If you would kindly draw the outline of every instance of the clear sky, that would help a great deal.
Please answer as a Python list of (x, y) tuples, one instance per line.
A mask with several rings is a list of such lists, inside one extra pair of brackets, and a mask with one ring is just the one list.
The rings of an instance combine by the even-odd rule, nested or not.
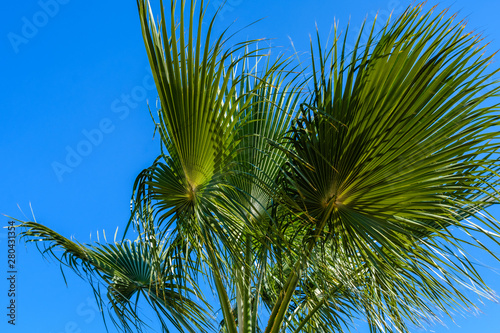
[[(143, 168), (150, 166), (159, 151), (159, 141), (153, 138), (153, 125), (147, 109), (147, 99), (154, 106), (156, 95), (149, 72), (147, 56), (143, 44), (135, 0), (86, 0), (25, 0), (21, 1), (4, 1), (0, 15), (0, 196), (0, 212), (21, 219), (32, 219), (31, 207), (37, 220), (68, 237), (73, 236), (81, 242), (87, 242), (105, 229), (109, 240), (118, 226), (123, 227), (129, 216), (129, 203), (134, 179)], [(100, 315), (96, 310), (92, 290), (87, 283), (67, 270), (67, 288), (57, 263), (44, 261), (34, 246), (17, 245), (17, 311), (16, 326), (7, 325), (7, 232), (3, 228), (0, 234), (0, 332), (70, 333), (101, 332), (105, 330)], [(336, 17), (343, 28), (349, 21), (356, 32), (365, 16), (371, 21), (377, 12), (385, 20), (390, 12), (400, 13), (413, 1), (403, 0), (322, 1), (318, 0), (229, 0), (217, 21), (217, 33), (236, 20), (235, 29), (261, 18), (266, 18), (244, 30), (234, 40), (273, 37), (272, 44), (290, 48), (289, 36), (299, 51), (308, 52), (309, 34), (315, 33), (315, 22), (326, 37)], [(439, 9), (451, 8), (451, 12), (459, 12), (459, 18), (467, 18), (469, 30), (483, 30), (491, 52), (500, 49), (500, 2), (493, 0), (440, 0)], [(429, 329), (434, 332), (472, 332), (495, 333), (500, 331), (500, 304), (485, 302), (480, 315), (457, 318), (457, 325), (446, 319), (448, 327), (434, 326)], [(494, 289), (500, 291), (497, 273), (485, 270), (484, 276)], [(213, 13), (221, 0), (212, 0), (208, 10)], [(359, 332), (367, 332), (366, 326), (360, 321)], [(1, 216), (0, 224), (6, 227), (8, 219)], [(428, 0), (427, 9), (439, 2)]]

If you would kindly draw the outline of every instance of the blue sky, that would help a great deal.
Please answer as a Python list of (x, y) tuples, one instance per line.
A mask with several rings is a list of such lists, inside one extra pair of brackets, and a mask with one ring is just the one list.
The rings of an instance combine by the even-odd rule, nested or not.
[[(156, 96), (142, 39), (135, 1), (26, 0), (5, 2), (0, 17), (0, 50), (2, 79), (0, 83), (0, 212), (21, 219), (32, 219), (32, 209), (37, 220), (66, 236), (73, 236), (81, 242), (87, 242), (105, 229), (109, 240), (118, 225), (123, 228), (129, 216), (129, 204), (133, 182), (139, 172), (150, 165), (159, 152), (159, 142), (153, 138), (153, 125), (147, 109), (147, 100), (154, 106)], [(67, 271), (67, 288), (56, 262), (43, 260), (34, 246), (17, 245), (17, 317), (15, 329), (6, 323), (6, 308), (8, 304), (6, 272), (7, 243), (6, 230), (0, 232), (0, 264), (2, 275), (0, 286), (0, 331), (55, 333), (101, 332), (105, 328), (96, 309), (92, 291), (86, 282)], [(343, 28), (349, 22), (355, 32), (366, 16), (371, 21), (377, 12), (385, 20), (391, 12), (400, 13), (413, 1), (401, 0), (342, 1), (230, 0), (216, 22), (218, 32), (236, 20), (235, 30), (261, 18), (266, 18), (239, 33), (235, 40), (265, 37), (273, 39), (272, 44), (290, 48), (290, 37), (298, 50), (308, 52), (309, 34), (315, 33), (315, 21), (323, 35), (327, 35), (336, 17)], [(490, 53), (500, 49), (499, 2), (491, 0), (441, 0), (439, 9), (451, 8), (451, 12), (459, 12), (459, 18), (467, 18), (469, 30), (484, 31)], [(429, 329), (435, 332), (498, 332), (500, 321), (500, 305), (487, 301), (481, 308), (483, 314), (456, 319), (457, 325), (446, 319), (448, 327), (434, 326)], [(484, 278), (500, 292), (497, 273), (484, 269)], [(214, 12), (220, 1), (214, 0), (209, 4), (209, 12)], [(500, 264), (482, 257), (477, 258), (500, 269)], [(0, 224), (6, 227), (8, 218), (1, 216)], [(367, 332), (365, 325), (360, 321), (359, 332)], [(439, 2), (428, 0), (427, 9)]]

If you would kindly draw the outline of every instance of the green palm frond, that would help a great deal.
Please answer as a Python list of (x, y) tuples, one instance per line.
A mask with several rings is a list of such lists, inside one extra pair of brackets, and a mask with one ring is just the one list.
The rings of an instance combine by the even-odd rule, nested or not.
[[(270, 184), (278, 173), (283, 157), (281, 151), (271, 152), (267, 140), (280, 140), (289, 128), (299, 95), (288, 78), (298, 73), (280, 70), (288, 59), (267, 63), (263, 71), (259, 66), (250, 67), (251, 60), (262, 61), (260, 56), (248, 58), (259, 51), (248, 51), (250, 42), (241, 44), (236, 50), (243, 49), (243, 55), (237, 58), (228, 52), (218, 57), (223, 45), (220, 39), (214, 47), (208, 49), (209, 33), (206, 38), (204, 58), (199, 55), (201, 42), (199, 29), (196, 49), (192, 44), (177, 46), (179, 50), (195, 49), (193, 53), (187, 51), (183, 59), (165, 62), (176, 68), (167, 74), (169, 85), (165, 87), (157, 81), (161, 104), (158, 127), (168, 155), (161, 156), (153, 166), (145, 170), (138, 178), (134, 187), (136, 209), (140, 210), (145, 202), (151, 202), (163, 229), (174, 228), (175, 232), (197, 249), (198, 258), (206, 255), (199, 250), (206, 246), (214, 259), (206, 258), (221, 277), (220, 283), (228, 283), (229, 272), (223, 272), (231, 261), (251, 261), (251, 258), (239, 259), (240, 253), (238, 246), (243, 243), (245, 226), (261, 227), (254, 217), (267, 218), (265, 211), (270, 204)], [(202, 154), (198, 151), (193, 151), (190, 161), (183, 152), (192, 146), (206, 153), (208, 148), (190, 140), (201, 140), (205, 145), (211, 142), (216, 149), (204, 157), (203, 164), (209, 166), (204, 178), (193, 187), (192, 178), (184, 165), (201, 165)], [(160, 91), (167, 89), (180, 89), (187, 98), (200, 98), (205, 101), (202, 109), (186, 102), (164, 100)], [(148, 43), (148, 34), (156, 34), (152, 25), (144, 27), (146, 46), (165, 54), (174, 52), (172, 45), (176, 42), (174, 36), (168, 45), (158, 43), (159, 37)], [(194, 35), (192, 16), (188, 32)], [(139, 10), (143, 15), (143, 28), (148, 12)], [(193, 72), (181, 64), (192, 63)], [(184, 34), (182, 24), (177, 28), (180, 35)], [(180, 139), (173, 137), (182, 133), (187, 135)], [(162, 27), (161, 31), (165, 40), (166, 28)], [(181, 73), (182, 81), (176, 76), (176, 70)], [(226, 250), (233, 256), (232, 260), (227, 257)], [(190, 119), (190, 123), (183, 123), (183, 118)], [(199, 70), (208, 72), (200, 75)], [(229, 309), (227, 305), (224, 310), (228, 313)], [(198, 82), (201, 76), (205, 81)], [(179, 37), (179, 44), (183, 43)]]
[(176, 154), (186, 185), (186, 197), (192, 199), (200, 187), (210, 181), (214, 173), (224, 168), (224, 161), (231, 143), (240, 110), (237, 103), (230, 103), (231, 99), (237, 100), (237, 85), (239, 78), (233, 78), (232, 72), (241, 61), (256, 51), (247, 53), (233, 59), (232, 55), (244, 50), (252, 41), (235, 45), (231, 51), (224, 50), (224, 35), (218, 36), (215, 42), (211, 44), (211, 37), (215, 16), (211, 20), (206, 35), (202, 35), (202, 24), (205, 13), (202, 2), (198, 19), (195, 18), (195, 2), (191, 1), (189, 17), (185, 17), (186, 1), (182, 0), (180, 6), (180, 22), (176, 22), (176, 3), (172, 2), (169, 29), (161, 1), (161, 20), (156, 24), (148, 1), (140, 0), (138, 4), (144, 38), (161, 104), (159, 129), (162, 140), (169, 150), (169, 154)]
[[(207, 311), (191, 299), (200, 295), (199, 291), (196, 286), (190, 288), (185, 284), (186, 276), (176, 274), (175, 259), (171, 250), (168, 246), (153, 247), (150, 241), (139, 239), (135, 241), (126, 240), (119, 242), (104, 244), (97, 243), (91, 244), (80, 244), (64, 237), (50, 229), (35, 222), (25, 222), (22, 226), (26, 228), (22, 235), (29, 242), (36, 242), (41, 241), (51, 245), (43, 249), (44, 255), (49, 255), (55, 258), (62, 264), (70, 268), (83, 278), (86, 277), (92, 285), (97, 299), (102, 307), (104, 299), (108, 299), (111, 318), (118, 327), (131, 332), (135, 329), (142, 331), (144, 324), (137, 311), (140, 296), (145, 297), (145, 302), (151, 306), (161, 319), (164, 315), (169, 322), (180, 330), (185, 329), (190, 332), (206, 332), (210, 325), (206, 319)], [(101, 293), (101, 286), (106, 287), (106, 298)], [(162, 322), (162, 327), (168, 331), (166, 324)]]
[[(355, 262), (355, 267), (365, 267), (368, 275), (356, 288), (364, 290), (360, 295), (368, 300), (363, 309), (373, 330), (408, 332), (407, 321), (420, 327), (428, 320), (439, 320), (438, 313), (473, 306), (471, 301), (460, 291), (459, 287), (471, 288), (483, 297), (493, 297), (467, 258), (456, 253), (464, 253), (465, 240), (450, 228), (460, 229), (469, 234), (482, 234), (499, 244), (499, 224), (494, 218), (480, 212), (498, 201), (498, 142), (493, 128), (499, 125), (498, 108), (493, 98), (498, 96), (499, 87), (491, 81), (497, 71), (486, 70), (492, 56), (485, 56), (481, 36), (464, 32), (464, 24), (445, 18), (445, 14), (422, 13), (422, 6), (409, 9), (392, 23), (388, 23), (376, 37), (373, 28), (366, 45), (359, 46), (360, 34), (354, 51), (347, 55), (345, 39), (336, 33), (333, 47), (324, 53), (318, 40), (318, 60), (314, 60), (314, 94), (309, 102), (301, 106), (301, 113), (289, 137), (294, 157), (290, 165), (289, 194), (295, 197), (306, 217), (298, 226), (307, 235), (315, 235), (314, 243), (305, 238), (312, 250), (318, 240), (324, 247), (326, 240), (331, 253), (342, 253), (342, 260)], [(322, 272), (312, 260), (312, 252), (304, 252), (312, 271)], [(470, 219), (478, 219), (483, 226), (473, 224)], [(298, 284), (298, 278), (286, 290)]]
[(240, 91), (241, 75), (235, 75), (238, 65), (258, 50), (247, 52), (250, 42), (238, 44), (230, 51), (224, 50), (224, 35), (217, 36), (215, 43), (211, 44), (211, 33), (215, 19), (211, 20), (206, 34), (202, 35), (202, 24), (205, 13), (203, 3), (197, 21), (195, 17), (195, 4), (191, 1), (187, 27), (184, 21), (185, 1), (181, 1), (180, 22), (175, 22), (175, 3), (172, 2), (170, 25), (168, 30), (162, 4), (162, 17), (158, 25), (154, 21), (149, 2), (140, 0), (138, 4), (144, 38), (161, 104), (158, 127), (164, 145), (168, 154), (139, 176), (134, 187), (136, 208), (140, 210), (145, 202), (149, 202), (155, 207), (160, 223), (167, 221), (166, 228), (175, 223), (175, 231), (193, 247), (197, 249), (197, 257), (203, 256), (201, 249), (205, 247), (218, 291), (225, 316), (230, 316), (229, 299), (224, 290), (226, 261), (223, 254), (219, 255), (220, 239), (233, 254), (239, 253), (236, 248), (231, 251), (235, 238), (240, 236), (243, 225), (237, 219), (225, 217), (245, 216), (234, 197), (235, 191), (232, 185), (226, 181), (236, 142), (234, 138), (242, 113), (251, 101), (243, 102), (246, 91)]

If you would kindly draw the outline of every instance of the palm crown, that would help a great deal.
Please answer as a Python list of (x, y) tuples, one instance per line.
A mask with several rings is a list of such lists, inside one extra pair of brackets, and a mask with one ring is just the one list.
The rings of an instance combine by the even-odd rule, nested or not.
[[(312, 44), (311, 78), (306, 80), (291, 58), (263, 56), (253, 40), (227, 47), (225, 36), (211, 37), (215, 16), (203, 32), (204, 6), (197, 12), (194, 3), (171, 3), (169, 23), (162, 3), (160, 20), (155, 22), (148, 0), (137, 0), (142, 30), (161, 105), (154, 120), (161, 139), (162, 154), (138, 176), (133, 188), (131, 225), (138, 233), (137, 239), (81, 245), (36, 222), (23, 222), (25, 238), (46, 241), (48, 253), (90, 280), (101, 306), (108, 306), (113, 322), (126, 331), (144, 328), (135, 306), (144, 301), (154, 309), (165, 331), (169, 323), (182, 331), (196, 332), (216, 329), (225, 332), (323, 332), (342, 331), (358, 317), (364, 317), (372, 331), (408, 332), (410, 325), (421, 326), (455, 310), (475, 307), (462, 291), (464, 286), (489, 299), (494, 297), (463, 252), (466, 245), (472, 243), (494, 254), (476, 238), (480, 233), (498, 243), (499, 223), (485, 210), (498, 201), (498, 144), (492, 127), (498, 124), (498, 107), (493, 103), (499, 89), (492, 79), (497, 72), (486, 69), (492, 57), (483, 55), (482, 37), (464, 32), (464, 25), (446, 17), (446, 13), (423, 12), (422, 6), (411, 7), (377, 33), (373, 24), (367, 42), (361, 45), (361, 32), (353, 50), (346, 50), (346, 36), (335, 29), (333, 46), (325, 49), (319, 40)], [(216, 323), (210, 313), (213, 309), (199, 287), (204, 278), (214, 287), (224, 319)], [(466, 237), (457, 236), (456, 230), (464, 230)]]

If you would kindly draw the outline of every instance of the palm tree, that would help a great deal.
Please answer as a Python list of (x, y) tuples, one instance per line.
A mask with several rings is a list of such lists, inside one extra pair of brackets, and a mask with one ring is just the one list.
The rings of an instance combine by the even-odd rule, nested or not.
[[(173, 324), (179, 331), (200, 332), (217, 330), (230, 333), (326, 332), (343, 331), (362, 317), (373, 332), (409, 332), (411, 327), (422, 327), (454, 312), (475, 308), (467, 288), (484, 298), (495, 299), (464, 252), (472, 244), (495, 256), (480, 240), (485, 237), (499, 243), (500, 224), (486, 210), (498, 201), (499, 163), (497, 134), (490, 128), (499, 124), (495, 71), (487, 70), (493, 56), (485, 56), (481, 36), (466, 32), (463, 22), (456, 23), (444, 13), (424, 12), (421, 5), (411, 7), (377, 33), (373, 24), (366, 43), (361, 43), (363, 28), (352, 51), (346, 48), (347, 32), (334, 31), (333, 45), (325, 49), (319, 38), (311, 46), (311, 77), (305, 77), (292, 58), (279, 57), (273, 61), (253, 40), (227, 47), (225, 35), (211, 36), (215, 16), (203, 32), (204, 4), (197, 14), (194, 2), (181, 1), (179, 9), (172, 0), (169, 21), (161, 4), (161, 19), (156, 23), (148, 0), (137, 0), (142, 31), (161, 105), (154, 120), (161, 139), (161, 152), (155, 162), (138, 176), (133, 189), (131, 218), (127, 225), (135, 229), (136, 240), (121, 239), (110, 243), (80, 244), (36, 222), (22, 222), (27, 241), (43, 241), (44, 251), (89, 280), (101, 307), (109, 308), (111, 320), (124, 331), (146, 328), (137, 309), (138, 303), (152, 306), (164, 331)], [(213, 317), (214, 306), (201, 287), (205, 280), (212, 286), (222, 313), (222, 321)]]

